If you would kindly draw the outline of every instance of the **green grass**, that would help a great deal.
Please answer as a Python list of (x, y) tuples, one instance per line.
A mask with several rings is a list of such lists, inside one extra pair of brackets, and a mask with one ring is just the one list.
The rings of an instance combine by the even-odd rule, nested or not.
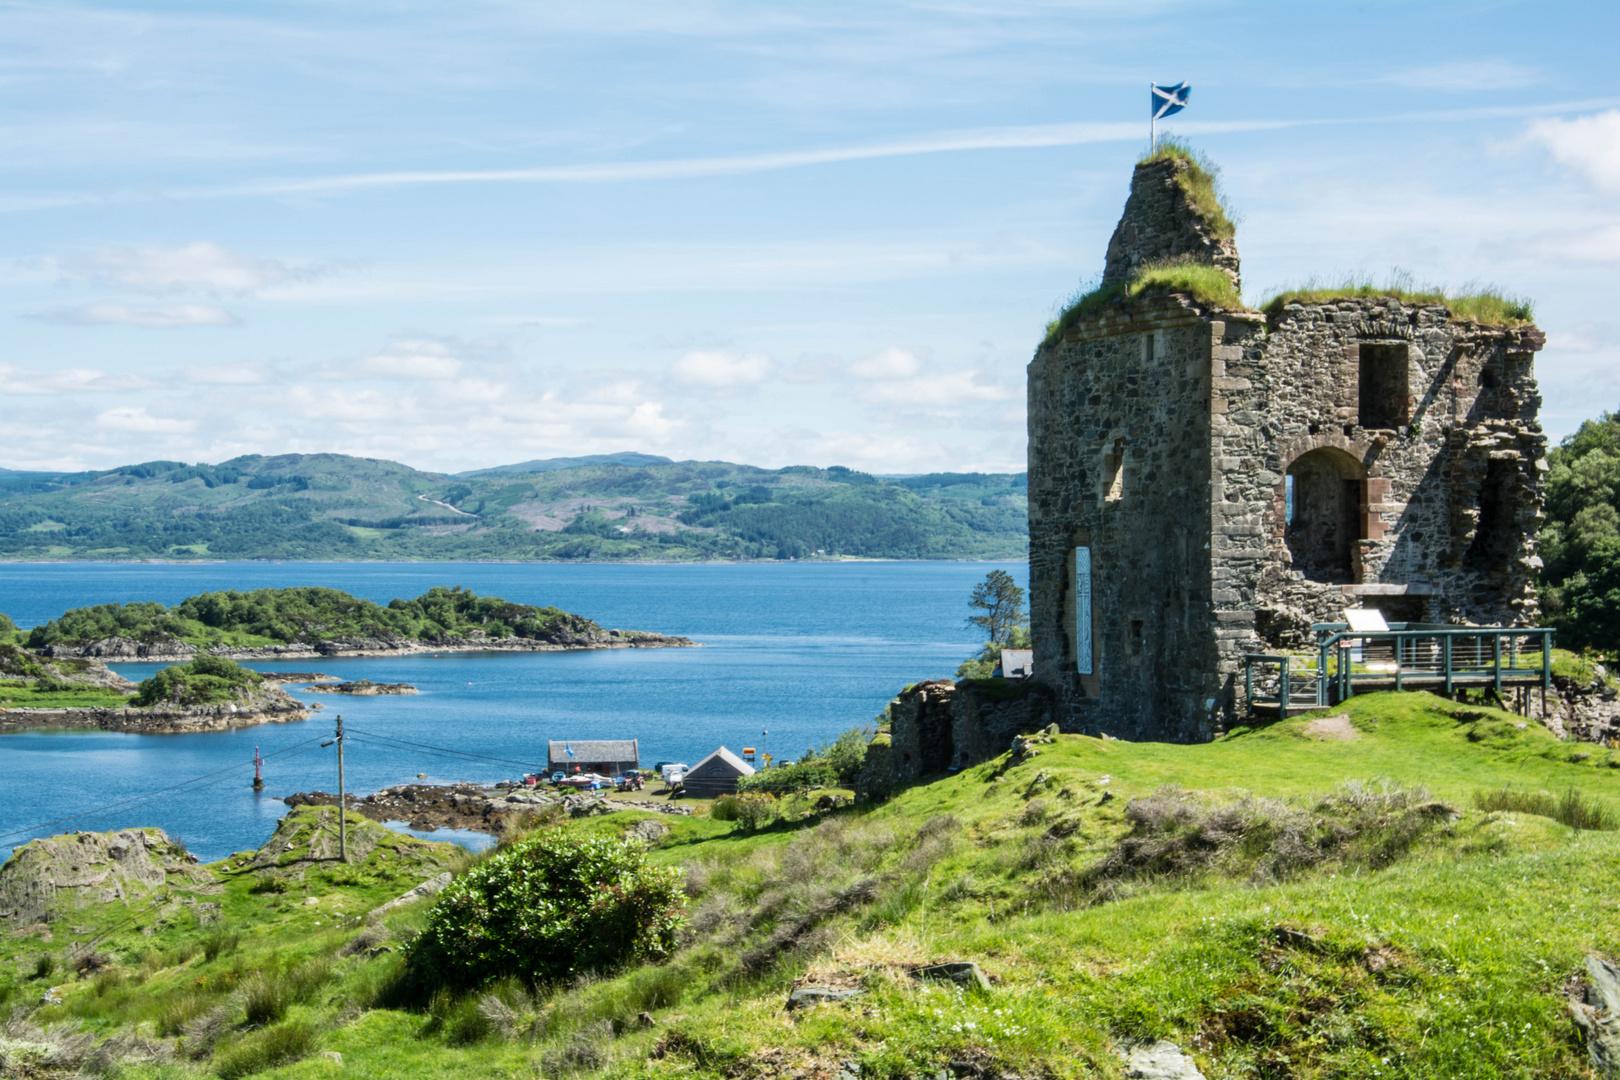
[(1059, 316), (1048, 324), (1044, 344), (1053, 345), (1074, 325), (1098, 315), (1109, 305), (1131, 299), (1179, 293), (1188, 295), (1203, 306), (1224, 310), (1243, 310), (1244, 305), (1238, 291), (1224, 271), (1212, 265), (1181, 258), (1174, 260), (1150, 264), (1138, 272), (1129, 283), (1095, 288), (1072, 299)]
[[(686, 869), (690, 926), (669, 962), (529, 991), (505, 983), (408, 1011), (390, 1005), (401, 954), (365, 955), (377, 941), (398, 946), (423, 924), (426, 904), (397, 909), (372, 925), (359, 916), (406, 885), (410, 873), (374, 880), (372, 867), (312, 867), (283, 894), (255, 892), (241, 856), (215, 864), (223, 924), (241, 935), (236, 949), (205, 955), (210, 934), (189, 912), (139, 912), (136, 924), (119, 928), (120, 906), (62, 921), (52, 942), (0, 935), (0, 994), (35, 1002), (41, 982), (24, 979), (42, 953), (57, 957), (97, 926), (113, 931), (99, 944), (125, 976), (64, 980), (65, 1005), (34, 1011), (31, 1023), (77, 1022), (98, 1035), (141, 1028), (177, 1033), (196, 1062), (123, 1066), (125, 1078), (223, 1074), (310, 1078), (333, 1070), (315, 1051), (338, 1050), (350, 1075), (385, 1077), (755, 1077), (830, 1074), (852, 1059), (865, 1077), (918, 1077), (968, 1061), (987, 1074), (1120, 1077), (1116, 1040), (1167, 1037), (1193, 1054), (1209, 1077), (1503, 1077), (1580, 1076), (1585, 1063), (1560, 993), (1587, 953), (1620, 954), (1620, 918), (1613, 887), (1620, 833), (1571, 828), (1533, 811), (1474, 806), (1475, 793), (1509, 788), (1612, 813), (1620, 806), (1620, 752), (1563, 743), (1524, 718), (1415, 693), (1359, 696), (1344, 708), (1357, 739), (1317, 740), (1306, 716), (1191, 747), (1064, 736), (1015, 766), (1005, 757), (903, 790), (880, 805), (745, 830), (707, 817), (661, 818), (671, 829), (650, 857)], [(1215, 844), (1209, 857), (1100, 875), (1095, 868), (1162, 836)], [(912, 978), (916, 964), (975, 959), (993, 980), (992, 990), (964, 992)], [(863, 998), (791, 1014), (780, 1007), (795, 980), (864, 986)], [(629, 812), (568, 823), (586, 835), (616, 835), (645, 815)], [(256, 980), (286, 979), (275, 1007), (245, 1012)], [(1330, 857), (1301, 859), (1291, 827)], [(1174, 803), (1168, 816), (1145, 813), (1155, 799)]]
[(31, 683), (20, 680), (0, 680), (0, 709), (19, 708), (115, 708), (129, 706), (131, 697), (99, 686), (56, 683), (42, 690)]
[(1438, 286), (1414, 287), (1409, 277), (1403, 274), (1395, 274), (1387, 284), (1376, 285), (1370, 277), (1350, 277), (1335, 286), (1311, 281), (1300, 287), (1283, 290), (1260, 307), (1274, 321), (1280, 319), (1288, 305), (1298, 303), (1310, 305), (1357, 298), (1391, 298), (1410, 305), (1440, 304), (1447, 307), (1455, 319), (1475, 321), (1490, 326), (1512, 327), (1532, 323), (1534, 318), (1533, 303), (1528, 299), (1507, 295), (1489, 288), (1464, 289), (1453, 294)]
[(1185, 167), (1178, 170), (1176, 178), (1190, 205), (1203, 216), (1216, 237), (1227, 240), (1235, 235), (1235, 224), (1228, 215), (1219, 186), (1219, 169), (1203, 154), (1191, 148), (1188, 144), (1172, 137), (1162, 137), (1153, 151), (1140, 158), (1138, 164), (1145, 164), (1158, 161), (1173, 161), (1184, 163)]

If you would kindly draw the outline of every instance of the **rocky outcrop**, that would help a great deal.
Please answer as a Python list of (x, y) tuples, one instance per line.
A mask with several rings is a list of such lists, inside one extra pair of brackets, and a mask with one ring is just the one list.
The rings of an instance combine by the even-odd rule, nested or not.
[[(500, 835), (527, 825), (537, 813), (559, 813), (575, 818), (632, 809), (684, 816), (690, 814), (690, 808), (647, 800), (615, 800), (580, 792), (505, 787), (485, 788), (471, 783), (451, 785), (408, 784), (385, 789), (364, 797), (347, 796), (348, 808), (378, 822), (403, 821), (415, 829), (457, 828)], [(337, 795), (321, 791), (286, 795), (282, 801), (289, 806), (337, 806)]]
[(544, 639), (511, 637), (489, 638), (476, 631), (466, 635), (446, 635), (431, 639), (405, 639), (390, 635), (374, 637), (340, 637), (318, 642), (247, 648), (214, 647), (201, 650), (177, 639), (168, 638), (147, 642), (118, 637), (78, 643), (57, 643), (40, 649), (40, 654), (50, 657), (182, 662), (193, 658), (201, 652), (241, 661), (267, 661), (329, 657), (394, 656), (444, 652), (499, 651), (528, 652), (636, 648), (696, 647), (697, 643), (688, 638), (640, 631), (603, 630), (581, 619), (582, 626), (566, 625)]
[(389, 684), (385, 683), (375, 683), (367, 680), (308, 685), (304, 688), (306, 692), (340, 694), (356, 696), (403, 695), (414, 695), (418, 693), (417, 687), (402, 683)]
[(132, 707), (63, 709), (29, 708), (0, 710), (0, 734), (25, 730), (71, 728), (146, 734), (169, 734), (217, 731), (266, 723), (301, 721), (309, 717), (308, 709), (278, 686), (261, 684), (252, 687), (237, 701), (195, 706), (161, 705), (146, 708)]
[[(1599, 666), (1590, 681), (1584, 684), (1562, 676), (1553, 676), (1554, 695), (1548, 701), (1554, 715), (1547, 718), (1547, 726), (1562, 737), (1605, 745), (1615, 745), (1620, 739), (1620, 691), (1609, 684), (1607, 673)], [(1539, 715), (1539, 710), (1532, 705), (1531, 712)]]
[(220, 889), (211, 874), (197, 865), (197, 859), (158, 828), (144, 828), (105, 833), (80, 832), (31, 841), (18, 849), (0, 870), (0, 930), (51, 922), (84, 907), (118, 901), (127, 903), (149, 899), (174, 887), (207, 894)]

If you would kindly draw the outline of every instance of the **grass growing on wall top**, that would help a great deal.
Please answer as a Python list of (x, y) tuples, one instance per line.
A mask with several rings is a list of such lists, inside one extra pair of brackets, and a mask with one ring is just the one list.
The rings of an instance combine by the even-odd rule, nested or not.
[(1244, 305), (1238, 291), (1224, 271), (1212, 265), (1195, 261), (1190, 256), (1147, 264), (1128, 283), (1096, 288), (1082, 293), (1070, 301), (1059, 316), (1048, 323), (1044, 344), (1054, 344), (1075, 324), (1095, 316), (1111, 303), (1137, 297), (1178, 293), (1190, 295), (1201, 305), (1224, 310), (1242, 310)]
[(1528, 324), (1534, 320), (1533, 304), (1529, 299), (1508, 295), (1489, 287), (1466, 288), (1454, 294), (1439, 286), (1414, 286), (1410, 275), (1397, 272), (1384, 285), (1375, 284), (1370, 276), (1351, 276), (1335, 286), (1312, 279), (1300, 287), (1282, 290), (1260, 307), (1273, 320), (1278, 320), (1289, 303), (1320, 304), (1342, 299), (1373, 298), (1392, 298), (1411, 305), (1441, 304), (1449, 308), (1454, 318), (1473, 321), (1486, 325), (1507, 327)]
[(1172, 137), (1160, 138), (1154, 150), (1140, 158), (1139, 165), (1162, 161), (1183, 162), (1186, 167), (1177, 171), (1176, 180), (1189, 202), (1207, 221), (1213, 234), (1221, 239), (1231, 239), (1235, 234), (1235, 224), (1228, 215), (1219, 182), (1219, 169), (1203, 154), (1193, 149), (1186, 143)]

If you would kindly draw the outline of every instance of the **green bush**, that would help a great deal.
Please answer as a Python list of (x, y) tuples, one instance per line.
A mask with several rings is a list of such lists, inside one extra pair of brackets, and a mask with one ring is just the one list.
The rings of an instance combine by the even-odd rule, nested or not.
[(580, 838), (549, 830), (499, 852), (450, 883), (431, 912), (426, 927), (410, 948), (411, 969), (421, 988), (472, 988), (510, 975), (534, 986), (577, 974), (610, 970), (630, 961), (663, 956), (673, 949), (685, 902), (677, 869), (651, 866), (641, 844), (619, 840)]
[(764, 770), (738, 780), (738, 792), (763, 792), (775, 794), (784, 794), (808, 790), (813, 788), (833, 786), (837, 781), (837, 773), (831, 765), (816, 760), (778, 768)]
[(739, 822), (745, 829), (754, 830), (769, 824), (779, 816), (780, 811), (775, 795), (763, 792), (745, 792), (733, 795), (726, 795), (717, 800), (711, 810), (710, 815), (714, 820)]
[(190, 662), (166, 668), (140, 683), (133, 701), (136, 706), (148, 707), (164, 703), (184, 705), (201, 705), (233, 700), (243, 688), (261, 683), (262, 676), (226, 658), (204, 654)]

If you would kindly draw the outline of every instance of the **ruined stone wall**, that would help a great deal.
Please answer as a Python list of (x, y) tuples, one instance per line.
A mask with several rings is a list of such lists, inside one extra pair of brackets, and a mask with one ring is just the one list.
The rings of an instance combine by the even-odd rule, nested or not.
[(1219, 236), (1213, 226), (1188, 202), (1179, 178), (1192, 166), (1180, 159), (1166, 159), (1139, 165), (1133, 174), (1131, 191), (1123, 213), (1108, 246), (1102, 286), (1127, 283), (1138, 270), (1150, 263), (1186, 257), (1224, 269), (1235, 285), (1240, 285), (1239, 255), (1232, 238)]
[[(1209, 675), (1215, 664), (1215, 639), (1211, 629), (1209, 395), (1210, 328), (1207, 320), (1180, 298), (1141, 301), (1074, 328), (1061, 341), (1039, 351), (1029, 370), (1031, 628), (1037, 676), (1056, 690), (1063, 730), (1123, 737), (1200, 741), (1212, 735)], [(1091, 565), (1091, 674), (1083, 674), (1077, 649), (1074, 551), (1087, 548)]]
[[(1230, 529), (1216, 539), (1216, 607), (1255, 613), (1256, 630), (1268, 645), (1302, 644), (1312, 622), (1341, 620), (1346, 606), (1380, 607), (1392, 621), (1525, 625), (1535, 620), (1535, 538), (1540, 526), (1545, 439), (1535, 418), (1539, 401), (1530, 360), (1543, 341), (1538, 331), (1495, 329), (1449, 319), (1446, 309), (1378, 298), (1289, 306), (1273, 327), (1229, 316), (1219, 324), (1223, 342), (1212, 350), (1212, 378), (1217, 398), (1211, 450), (1216, 465), (1213, 498)], [(1302, 523), (1301, 480), (1314, 460), (1338, 469), (1354, 497), (1348, 565), (1333, 573), (1302, 562), (1291, 548)], [(1381, 360), (1404, 368), (1406, 393), (1397, 416), (1372, 416), (1390, 427), (1366, 427), (1362, 397), (1363, 353), (1371, 350)], [(1287, 474), (1295, 470), (1296, 519), (1293, 533), (1287, 518)]]
[(890, 703), (886, 711), (886, 722), (868, 748), (866, 761), (856, 785), (857, 794), (866, 797), (882, 795), (897, 786), (954, 769), (966, 768), (1007, 752), (1015, 736), (1036, 732), (1053, 722), (1052, 697), (1047, 687), (1040, 683), (996, 680), (980, 684), (933, 679), (907, 688)]

